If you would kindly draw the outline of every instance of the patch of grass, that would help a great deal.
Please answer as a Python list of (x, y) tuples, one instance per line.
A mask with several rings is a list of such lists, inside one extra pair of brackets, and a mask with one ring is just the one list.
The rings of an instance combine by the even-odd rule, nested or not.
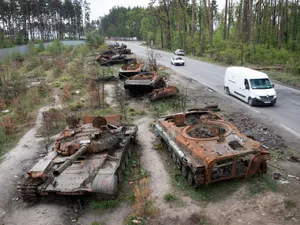
[(177, 196), (171, 193), (167, 193), (164, 195), (164, 199), (165, 201), (171, 203), (169, 202), (173, 202), (178, 201), (178, 200)]
[(151, 131), (153, 130), (153, 127), (154, 121), (151, 121), (150, 123), (149, 121), (148, 130)]
[(140, 177), (145, 178), (149, 177), (150, 175), (149, 171), (145, 169), (141, 168), (143, 169), (140, 169), (139, 173)]
[(162, 142), (157, 142), (159, 143), (155, 144), (154, 149), (159, 150), (164, 150), (164, 146), (163, 146)]
[(166, 99), (162, 99), (152, 102), (151, 101), (152, 110), (153, 114), (158, 117), (170, 113), (180, 112), (183, 111), (183, 105), (184, 107), (183, 100), (181, 97), (182, 96), (174, 96), (174, 97)]
[(170, 75), (167, 71), (163, 70), (164, 71), (159, 71), (159, 75), (162, 77), (166, 77), (165, 78), (170, 76)]
[(300, 76), (297, 74), (289, 73), (285, 72), (271, 71), (267, 71), (267, 73), (272, 79), (288, 84), (292, 85), (296, 85), (296, 86), (300, 87)]
[(118, 200), (114, 200), (98, 201), (94, 200), (90, 202), (90, 206), (93, 210), (106, 209), (110, 209), (114, 208), (119, 204), (119, 200), (117, 199)]
[(100, 109), (96, 109), (91, 111), (92, 115), (109, 115), (118, 114), (110, 107), (105, 107), (107, 108)]
[(129, 110), (129, 112), (135, 112), (135, 109), (132, 107), (130, 107)]
[(265, 174), (261, 174), (263, 175), (255, 175), (248, 179), (248, 188), (250, 192), (251, 195), (254, 195), (268, 191), (270, 191), (274, 192), (278, 191), (278, 186), (276, 182), (269, 176)]
[(55, 87), (61, 87), (61, 83), (58, 81), (56, 81), (50, 84), (52, 85), (50, 86)]
[(297, 207), (297, 201), (292, 199), (285, 199), (284, 202), (285, 208), (288, 210), (290, 210), (296, 207)]
[(92, 222), (91, 225), (106, 225), (104, 223), (98, 222), (94, 221), (96, 222)]

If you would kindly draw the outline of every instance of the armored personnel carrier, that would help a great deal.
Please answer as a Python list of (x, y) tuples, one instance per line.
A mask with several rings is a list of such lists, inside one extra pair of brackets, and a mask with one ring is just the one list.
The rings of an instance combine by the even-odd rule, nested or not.
[(265, 173), (267, 165), (266, 162), (269, 158), (269, 153), (267, 147), (251, 139), (244, 135), (232, 124), (224, 120), (215, 114), (206, 110), (196, 110), (165, 116), (158, 119), (154, 124), (154, 129), (161, 138), (169, 154), (174, 162), (181, 171), (182, 176), (186, 178), (189, 185), (196, 187), (203, 185), (207, 186), (210, 183), (236, 178), (244, 178), (246, 179), (252, 175), (259, 173)]
[(123, 179), (123, 171), (128, 162), (132, 149), (131, 144), (137, 133), (137, 125), (121, 124), (120, 120), (120, 116), (110, 116), (106, 117), (96, 116), (85, 116), (81, 124), (79, 119), (71, 118), (67, 120), (68, 125), (57, 139), (52, 150), (27, 172), (28, 176), (24, 182), (18, 187), (21, 197), (24, 201), (31, 202), (36, 200), (38, 196), (54, 194), (61, 195), (74, 195), (95, 194), (98, 198), (110, 199), (116, 197), (118, 183), (121, 183)]

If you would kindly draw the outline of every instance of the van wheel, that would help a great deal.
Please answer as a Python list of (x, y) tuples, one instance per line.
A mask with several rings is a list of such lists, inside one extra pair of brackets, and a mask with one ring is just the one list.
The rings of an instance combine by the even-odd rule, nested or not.
[(229, 87), (225, 87), (225, 93), (228, 95), (230, 95), (230, 92)]
[(252, 98), (250, 98), (248, 99), (248, 103), (251, 107), (252, 106), (254, 105)]

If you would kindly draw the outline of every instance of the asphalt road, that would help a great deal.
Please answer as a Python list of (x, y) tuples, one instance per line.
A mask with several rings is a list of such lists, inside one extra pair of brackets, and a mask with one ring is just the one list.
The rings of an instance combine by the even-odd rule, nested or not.
[[(259, 115), (264, 116), (269, 119), (274, 123), (280, 126), (295, 136), (300, 139), (300, 91), (279, 84), (275, 84), (275, 88), (278, 98), (275, 106), (255, 107), (251, 107), (246, 103), (232, 96), (226, 96), (234, 101), (239, 102), (242, 106), (246, 107)], [(184, 57), (186, 64), (185, 66), (175, 66), (171, 65), (170, 61), (174, 54), (167, 52), (155, 50), (155, 53), (159, 53), (161, 57), (158, 60), (159, 63), (170, 67), (175, 71), (185, 75), (205, 85), (219, 93), (225, 95), (223, 86), (226, 67), (216, 65), (195, 60), (188, 57)], [(127, 46), (135, 53), (140, 56), (146, 57), (146, 46), (141, 46), (139, 42), (126, 42)]]

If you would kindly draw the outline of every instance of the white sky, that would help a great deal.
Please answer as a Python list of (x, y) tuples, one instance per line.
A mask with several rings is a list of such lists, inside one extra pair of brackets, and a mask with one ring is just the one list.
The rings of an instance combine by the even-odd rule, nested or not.
[[(110, 9), (114, 7), (115, 6), (122, 6), (126, 7), (131, 6), (129, 7), (139, 6), (146, 7), (150, 1), (151, 0), (88, 0), (86, 1), (90, 3), (91, 15), (91, 20), (95, 20), (98, 19), (99, 16), (103, 16), (108, 14)], [(219, 10), (223, 8), (225, 4), (225, 0), (217, 0)], [(196, 0), (197, 3), (200, 0)]]

